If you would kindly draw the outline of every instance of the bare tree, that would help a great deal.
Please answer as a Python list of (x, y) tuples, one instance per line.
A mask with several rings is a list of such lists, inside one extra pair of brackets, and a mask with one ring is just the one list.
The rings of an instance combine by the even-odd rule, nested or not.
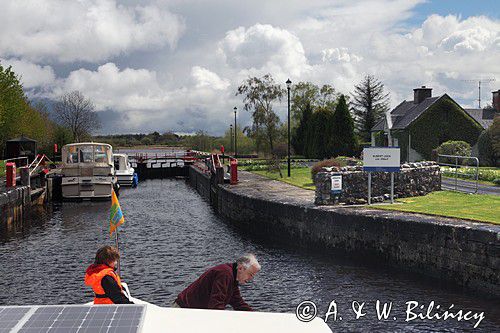
[(95, 111), (95, 107), (91, 100), (87, 98), (79, 91), (72, 91), (72, 92), (64, 94), (55, 105), (54, 109), (57, 119), (60, 123), (62, 125), (68, 128), (71, 132), (75, 141), (79, 142), (94, 131), (100, 128), (100, 123), (98, 115)]

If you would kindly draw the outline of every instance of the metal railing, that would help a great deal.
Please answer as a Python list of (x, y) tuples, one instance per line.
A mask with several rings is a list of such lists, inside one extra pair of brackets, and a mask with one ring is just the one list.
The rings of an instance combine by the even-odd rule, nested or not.
[(20, 160), (25, 160), (25, 162), (24, 166), (28, 166), (29, 164), (29, 162), (28, 157), (19, 157), (15, 158), (12, 158), (4, 160), (5, 164), (7, 164), (9, 162)]
[[(454, 180), (455, 178), (454, 186), (454, 190), (457, 191), (459, 186), (458, 181), (458, 169), (464, 167), (469, 167), (469, 163), (462, 163), (462, 162), (471, 160), (475, 162), (475, 173), (473, 176), (475, 183), (474, 193), (478, 192), (479, 163), (478, 157), (463, 156), (453, 155), (445, 155), (437, 154), (437, 163), (441, 166), (447, 166), (454, 169)], [(450, 163), (441, 162), (440, 159), (445, 159), (445, 161)], [(460, 186), (463, 188), (467, 188), (467, 186)]]

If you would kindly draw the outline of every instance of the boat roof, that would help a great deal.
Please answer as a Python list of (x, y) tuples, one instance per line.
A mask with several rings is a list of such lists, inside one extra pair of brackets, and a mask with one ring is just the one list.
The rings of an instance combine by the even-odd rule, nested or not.
[(111, 145), (106, 143), (90, 142), (82, 142), (80, 143), (74, 143), (68, 144), (63, 146), (63, 148), (65, 147), (76, 146), (80, 146), (97, 145), (102, 145), (107, 146), (111, 148), (113, 147)]
[(161, 307), (132, 298), (135, 304), (131, 305), (42, 305), (20, 306), (0, 306), (0, 331), (5, 332), (16, 333), (26, 328), (37, 329), (33, 332), (45, 332), (54, 325), (60, 328), (61, 332), (76, 332), (75, 328), (81, 327), (97, 331), (101, 327), (114, 331), (121, 328), (128, 332), (134, 333), (145, 332), (149, 333), (162, 332), (198, 332), (211, 333), (235, 330), (239, 333), (258, 333), (275, 332), (300, 333), (328, 333), (332, 332), (325, 322), (318, 317), (308, 322), (301, 322), (293, 313), (279, 313), (190, 309)]

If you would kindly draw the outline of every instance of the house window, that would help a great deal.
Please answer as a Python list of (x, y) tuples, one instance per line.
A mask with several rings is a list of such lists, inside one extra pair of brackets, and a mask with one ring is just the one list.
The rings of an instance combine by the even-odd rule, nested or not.
[(396, 138), (392, 138), (393, 144), (393, 146), (398, 147), (399, 145), (398, 139)]

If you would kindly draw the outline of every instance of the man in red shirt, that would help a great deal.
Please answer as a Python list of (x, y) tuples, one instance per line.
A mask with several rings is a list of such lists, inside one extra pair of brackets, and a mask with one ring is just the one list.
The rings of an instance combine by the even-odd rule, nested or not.
[(179, 294), (174, 303), (173, 307), (207, 309), (224, 309), (228, 303), (236, 310), (249, 311), (254, 311), (241, 297), (238, 285), (249, 282), (260, 271), (261, 267), (254, 254), (246, 254), (233, 263), (222, 264), (211, 268), (200, 276), (199, 278)]

